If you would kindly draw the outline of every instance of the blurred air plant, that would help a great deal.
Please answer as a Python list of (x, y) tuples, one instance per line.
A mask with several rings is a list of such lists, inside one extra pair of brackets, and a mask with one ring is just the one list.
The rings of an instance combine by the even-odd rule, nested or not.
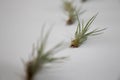
[(80, 12), (81, 9), (79, 8), (78, 10), (77, 7), (72, 4), (75, 2), (71, 1), (65, 0), (63, 2), (63, 8), (65, 12), (66, 12), (68, 16), (68, 20), (66, 22), (67, 25), (70, 25), (75, 23), (76, 19), (76, 12), (80, 13), (79, 14), (79, 15), (85, 12), (86, 11), (82, 11)]
[(84, 21), (85, 20), (82, 20), (82, 24), (79, 19), (78, 14), (76, 14), (77, 19), (78, 23), (77, 28), (75, 33), (75, 37), (71, 42), (70, 48), (71, 47), (76, 48), (80, 46), (84, 41), (86, 41), (89, 36), (93, 36), (101, 34), (102, 31), (106, 29), (107, 28), (101, 29), (95, 29), (91, 31), (89, 31), (90, 27), (97, 15), (98, 14), (95, 15), (91, 18), (90, 19), (86, 24), (85, 26)]
[(88, 0), (81, 0), (82, 3), (83, 1), (83, 3), (87, 1)]
[[(41, 41), (36, 48), (34, 46), (33, 49), (31, 59), (27, 61), (26, 66), (25, 64), (26, 70), (25, 69), (26, 75), (26, 80), (33, 80), (34, 76), (44, 67), (44, 64), (50, 63), (61, 60), (63, 60), (67, 57), (56, 57), (54, 56), (57, 52), (62, 50), (63, 48), (62, 43), (60, 43), (56, 45), (51, 49), (45, 52), (46, 45), (46, 41), (47, 42), (50, 31), (43, 37), (41, 37)], [(42, 35), (40, 36), (43, 36), (43, 29), (41, 32)]]

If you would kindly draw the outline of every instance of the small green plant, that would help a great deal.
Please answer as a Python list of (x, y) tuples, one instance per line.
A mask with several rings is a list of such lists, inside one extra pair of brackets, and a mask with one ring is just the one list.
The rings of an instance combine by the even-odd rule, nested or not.
[(64, 0), (63, 3), (63, 7), (65, 12), (66, 11), (68, 15), (68, 20), (66, 22), (67, 25), (71, 25), (71, 24), (75, 23), (76, 19), (76, 13), (77, 11), (80, 15), (81, 14), (85, 11), (80, 12), (80, 9), (76, 9), (76, 6), (73, 5), (73, 1)]
[[(26, 68), (25, 72), (26, 70), (26, 80), (33, 80), (33, 78), (44, 66), (44, 64), (49, 63), (55, 62), (56, 61), (65, 59), (65, 57), (53, 57), (55, 54), (56, 53), (59, 51), (61, 51), (63, 49), (62, 44), (63, 43), (60, 43), (55, 46), (51, 49), (47, 51), (45, 51), (46, 43), (48, 39), (49, 32), (44, 36), (46, 37), (41, 38), (41, 43), (40, 44), (36, 44), (38, 45), (37, 48), (33, 47), (32, 58), (33, 59), (28, 60), (28, 61), (25, 66)], [(42, 34), (44, 33), (42, 32), (41, 32)]]
[(78, 22), (77, 28), (75, 33), (75, 37), (71, 42), (70, 48), (71, 47), (76, 48), (80, 46), (84, 41), (86, 41), (89, 36), (92, 36), (101, 34), (101, 31), (105, 30), (107, 28), (101, 29), (95, 29), (91, 31), (89, 31), (90, 27), (90, 26), (94, 20), (96, 18), (97, 14), (92, 17), (86, 24), (85, 26), (84, 23), (83, 19), (81, 24), (78, 16), (78, 14), (76, 14), (76, 15)]

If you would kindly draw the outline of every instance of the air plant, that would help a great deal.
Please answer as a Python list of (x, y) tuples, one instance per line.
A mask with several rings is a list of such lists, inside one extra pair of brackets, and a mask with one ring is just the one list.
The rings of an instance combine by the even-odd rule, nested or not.
[[(59, 51), (61, 51), (63, 49), (62, 44), (63, 43), (60, 43), (55, 46), (51, 49), (47, 51), (45, 51), (46, 43), (48, 38), (49, 32), (45, 35), (46, 36), (40, 39), (42, 39), (40, 44), (37, 44), (39, 45), (35, 48), (34, 46), (33, 49), (32, 56), (30, 57), (33, 57), (29, 60), (28, 61), (25, 66), (26, 68), (25, 72), (26, 70), (26, 80), (33, 80), (34, 76), (44, 67), (44, 64), (50, 63), (61, 60), (65, 59), (65, 57), (53, 57), (55, 54), (56, 53)], [(42, 31), (41, 33), (43, 33)]]
[(79, 19), (78, 14), (76, 14), (76, 16), (78, 23), (77, 28), (75, 33), (75, 37), (71, 42), (70, 48), (71, 47), (76, 48), (80, 46), (84, 41), (86, 41), (89, 36), (92, 36), (101, 34), (102, 31), (106, 29), (107, 28), (101, 29), (95, 29), (91, 31), (89, 31), (90, 27), (97, 15), (98, 14), (95, 15), (91, 18), (90, 19), (86, 24), (84, 24), (84, 20), (82, 20), (82, 24)]
[(88, 0), (81, 0), (81, 2), (86, 2)]
[(68, 20), (66, 22), (67, 25), (71, 25), (71, 24), (75, 23), (76, 19), (76, 12), (78, 12), (80, 14), (84, 13), (84, 11), (80, 12), (80, 9), (77, 9), (76, 6), (73, 5), (73, 1), (64, 0), (63, 3), (63, 7), (65, 12), (66, 11), (68, 15)]

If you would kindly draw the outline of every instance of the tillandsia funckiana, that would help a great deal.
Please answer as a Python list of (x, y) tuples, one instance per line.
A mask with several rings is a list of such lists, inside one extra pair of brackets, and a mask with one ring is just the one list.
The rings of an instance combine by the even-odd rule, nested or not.
[[(47, 39), (48, 39), (49, 32), (44, 36), (46, 37), (41, 38), (41, 40), (40, 44), (36, 44), (38, 45), (35, 49), (33, 46), (33, 50), (32, 55), (30, 60), (28, 60), (25, 66), (26, 68), (25, 73), (26, 71), (26, 78), (24, 79), (29, 80), (33, 80), (34, 76), (44, 67), (44, 64), (49, 63), (51, 63), (59, 60), (63, 60), (67, 57), (56, 57), (54, 56), (56, 52), (57, 53), (59, 51), (61, 51), (63, 49), (62, 44), (63, 43), (60, 43), (54, 46), (54, 47), (47, 51), (45, 51)], [(42, 32), (41, 32), (42, 34), (44, 33)]]
[(81, 2), (86, 2), (88, 0), (81, 0)]
[(91, 18), (90, 19), (85, 25), (83, 19), (81, 23), (77, 14), (76, 15), (78, 22), (77, 28), (75, 33), (75, 37), (71, 42), (70, 48), (71, 47), (76, 48), (80, 46), (84, 41), (86, 41), (89, 36), (92, 36), (101, 34), (101, 31), (105, 30), (107, 28), (101, 29), (95, 29), (91, 31), (89, 31), (91, 25), (95, 18), (96, 18), (97, 14), (95, 15)]
[(77, 7), (73, 5), (73, 1), (64, 0), (63, 3), (63, 7), (66, 12), (67, 12), (68, 16), (68, 20), (66, 22), (67, 25), (71, 25), (71, 24), (75, 23), (76, 19), (76, 13), (77, 11), (80, 15), (81, 14), (85, 12), (83, 11), (80, 12), (80, 8), (78, 9), (75, 8)]

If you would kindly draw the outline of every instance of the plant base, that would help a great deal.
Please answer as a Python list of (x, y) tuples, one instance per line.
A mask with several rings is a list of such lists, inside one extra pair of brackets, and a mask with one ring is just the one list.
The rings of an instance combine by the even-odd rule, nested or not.
[(74, 22), (74, 20), (70, 19), (68, 19), (66, 23), (68, 24), (66, 25), (72, 25)]
[(79, 42), (76, 40), (72, 40), (70, 47), (74, 48), (78, 48), (79, 46)]
[(33, 80), (33, 74), (32, 67), (32, 65), (33, 67), (32, 62), (28, 62), (27, 64), (26, 71), (26, 80)]

